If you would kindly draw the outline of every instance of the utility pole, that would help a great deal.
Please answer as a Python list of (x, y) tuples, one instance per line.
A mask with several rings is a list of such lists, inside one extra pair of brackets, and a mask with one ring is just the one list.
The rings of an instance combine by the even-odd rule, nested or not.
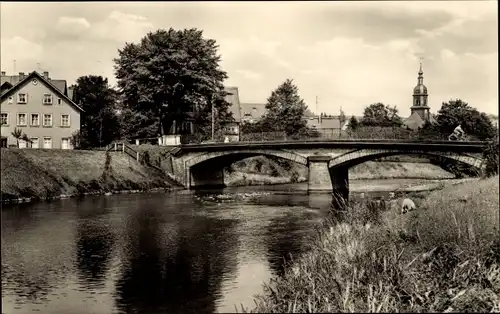
[(216, 140), (215, 139), (215, 107), (214, 94), (212, 94), (212, 100), (211, 102), (212, 108), (211, 112), (212, 116), (212, 141)]
[(318, 116), (318, 123), (321, 124), (321, 115), (322, 114), (318, 113), (318, 96), (316, 96), (315, 101), (315, 112)]
[(342, 129), (344, 125), (345, 117), (345, 115), (342, 109), (342, 105), (340, 106), (339, 121), (340, 122), (339, 125), (340, 126), (339, 133), (339, 138), (341, 137)]
[(13, 72), (15, 75), (16, 71), (16, 61), (14, 58), (13, 63)]

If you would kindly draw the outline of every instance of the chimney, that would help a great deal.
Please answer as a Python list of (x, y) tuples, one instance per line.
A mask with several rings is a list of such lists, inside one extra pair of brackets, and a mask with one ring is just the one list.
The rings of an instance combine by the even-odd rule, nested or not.
[(5, 71), (1, 71), (1, 76), (5, 76), (6, 74), (6, 72)]
[(23, 80), (24, 78), (24, 72), (19, 72), (19, 80)]
[(49, 72), (48, 71), (44, 71), (43, 74), (44, 79), (48, 80), (49, 78)]

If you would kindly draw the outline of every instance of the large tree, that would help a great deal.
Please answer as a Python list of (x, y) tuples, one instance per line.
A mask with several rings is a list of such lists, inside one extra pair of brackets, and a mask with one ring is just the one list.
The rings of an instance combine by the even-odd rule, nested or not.
[(83, 148), (96, 147), (101, 147), (110, 143), (115, 139), (119, 137), (120, 127), (116, 111), (116, 92), (108, 85), (108, 79), (101, 76), (90, 75), (79, 77), (74, 88), (73, 97), (73, 101), (83, 108), (84, 112), (81, 118), (81, 127), (79, 137), (79, 146)]
[(459, 99), (451, 100), (447, 102), (443, 102), (441, 108), (438, 112), (437, 119), (438, 126), (442, 134), (450, 134), (456, 126), (461, 125), (463, 130), (468, 134), (480, 140), (484, 140), (488, 138), (492, 138), (497, 133), (490, 119), (487, 114), (479, 112), (477, 109), (472, 107), (467, 103)]
[(220, 57), (217, 52), (218, 47), (214, 39), (204, 39), (202, 31), (194, 29), (175, 30), (171, 28), (166, 30), (161, 29), (147, 34), (139, 43), (126, 43), (124, 48), (118, 51), (119, 55), (114, 61), (118, 85), (123, 96), (123, 106), (133, 112), (141, 113), (141, 119), (155, 118), (158, 135), (172, 133), (177, 134), (181, 132), (185, 121), (190, 118), (199, 122), (209, 120), (212, 104), (218, 106), (216, 111), (219, 117), (225, 118), (227, 114), (227, 107), (222, 99), (225, 95), (223, 83), (228, 74), (219, 68)]
[(365, 126), (380, 126), (384, 127), (401, 126), (402, 120), (398, 113), (398, 109), (394, 106), (385, 105), (381, 103), (375, 103), (365, 107), (363, 117), (360, 123)]
[(303, 100), (299, 95), (298, 88), (291, 79), (288, 79), (277, 88), (271, 95), (267, 100), (266, 107), (266, 112), (261, 121), (261, 124), (264, 129), (275, 131), (284, 131), (287, 135), (291, 135), (308, 132), (307, 123), (304, 118), (305, 113), (307, 108)]

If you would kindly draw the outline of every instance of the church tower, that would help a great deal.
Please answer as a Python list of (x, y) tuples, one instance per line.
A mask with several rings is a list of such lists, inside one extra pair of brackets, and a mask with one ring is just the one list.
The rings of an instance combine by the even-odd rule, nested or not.
[(418, 84), (414, 87), (413, 92), (413, 104), (411, 108), (411, 116), (415, 113), (419, 115), (422, 120), (427, 121), (430, 119), (429, 109), (428, 102), (428, 94), (427, 87), (423, 83), (423, 76), (422, 63), (420, 63), (420, 69), (418, 73)]

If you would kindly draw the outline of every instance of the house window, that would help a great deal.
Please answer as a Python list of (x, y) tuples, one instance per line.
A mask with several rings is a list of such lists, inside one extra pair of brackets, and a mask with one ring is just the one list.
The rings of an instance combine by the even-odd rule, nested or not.
[(0, 123), (3, 127), (3, 125), (8, 125), (8, 113), (1, 113), (0, 118)]
[(43, 99), (43, 103), (44, 105), (48, 105), (52, 104), (52, 96), (53, 95), (45, 93), (47, 94), (44, 94)]
[(60, 98), (59, 97), (57, 101), (58, 105), (61, 105), (62, 103), (62, 99)]
[(24, 139), (20, 139), (18, 140), (19, 146), (17, 147), (22, 148), (27, 148), (27, 143)]
[(27, 114), (23, 113), (18, 113), (17, 118), (17, 125), (20, 126), (27, 126)]
[(13, 103), (13, 96), (9, 96), (8, 99), (8, 103), (11, 104)]
[(70, 149), (70, 142), (69, 138), (62, 138), (61, 141), (61, 149)]
[(39, 114), (31, 114), (31, 126), (39, 126), (40, 124), (39, 118)]
[(37, 137), (33, 137), (29, 140), (31, 140), (31, 148), (39, 148), (39, 139)]
[(48, 149), (52, 148), (52, 141), (51, 137), (44, 137), (43, 146), (43, 148)]
[(61, 126), (64, 127), (69, 127), (70, 125), (70, 119), (69, 115), (65, 114), (64, 114), (62, 115), (61, 116)]
[(18, 96), (18, 103), (26, 104), (27, 102), (27, 94), (23, 93), (19, 93)]
[(44, 114), (43, 121), (43, 126), (49, 127), (52, 126), (52, 114)]

